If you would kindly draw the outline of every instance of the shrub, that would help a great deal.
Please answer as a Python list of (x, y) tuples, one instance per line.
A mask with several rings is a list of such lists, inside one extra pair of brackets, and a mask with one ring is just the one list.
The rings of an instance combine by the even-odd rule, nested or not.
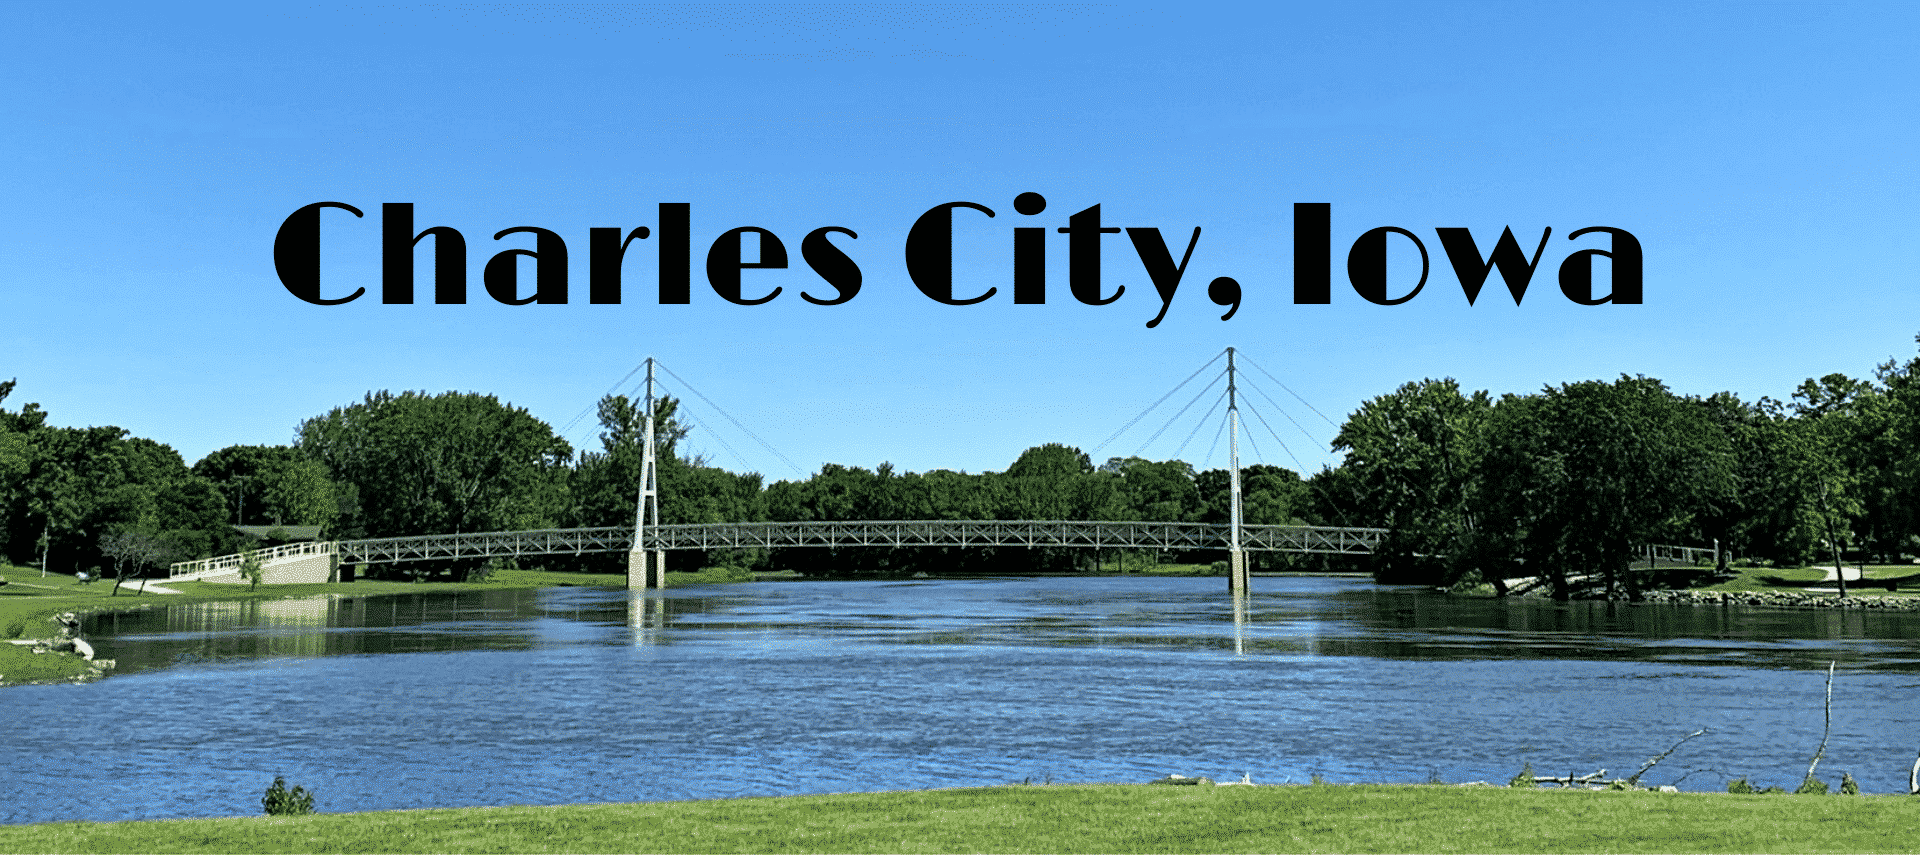
[(1843, 776), (1840, 787), (1840, 793), (1844, 795), (1859, 795), (1859, 786), (1849, 773), (1843, 773)]
[(1745, 776), (1729, 781), (1727, 787), (1727, 791), (1732, 794), (1753, 794), (1755, 791)]
[(302, 787), (296, 786), (289, 791), (282, 776), (276, 776), (261, 801), (266, 815), (299, 815), (312, 814), (314, 810), (314, 794)]
[(1810, 775), (1795, 789), (1794, 794), (1807, 794), (1820, 795), (1829, 793), (1829, 787), (1825, 782)]
[(1522, 771), (1508, 781), (1508, 787), (1515, 788), (1532, 788), (1536, 785), (1534, 772), (1531, 767), (1530, 760), (1524, 764)]
[(238, 569), (239, 574), (249, 585), (249, 591), (256, 590), (258, 585), (263, 581), (263, 566), (257, 551), (250, 551), (243, 554), (242, 561)]

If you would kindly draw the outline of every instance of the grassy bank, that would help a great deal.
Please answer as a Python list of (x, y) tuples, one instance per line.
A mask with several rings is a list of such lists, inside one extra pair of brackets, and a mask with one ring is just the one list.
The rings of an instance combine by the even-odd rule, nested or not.
[[(1756, 567), (1732, 568), (1735, 574), (1731, 579), (1696, 590), (1745, 592), (1750, 591), (1793, 590), (1814, 585), (1835, 587), (1838, 583), (1824, 581), (1832, 566), (1814, 566), (1796, 568), (1764, 568)], [(1849, 594), (1867, 595), (1888, 593), (1885, 584), (1893, 581), (1909, 595), (1920, 593), (1920, 567), (1912, 564), (1866, 565), (1863, 569), (1864, 582), (1849, 581)]]
[(455, 809), (350, 814), (111, 823), (65, 823), (0, 827), (0, 850), (46, 852), (1480, 852), (1804, 852), (1915, 851), (1920, 841), (1910, 830), (1920, 817), (1920, 800), (1887, 796), (1750, 796), (1423, 786), (1175, 787), (1138, 785), (1056, 785), (663, 803)]
[[(0, 587), (0, 686), (84, 680), (99, 675), (94, 666), (77, 656), (66, 654), (33, 654), (28, 646), (3, 643), (9, 640), (53, 637), (55, 629), (48, 618), (62, 612), (83, 613), (139, 609), (183, 602), (297, 598), (319, 596), (349, 596), (533, 588), (576, 585), (625, 586), (624, 574), (593, 574), (531, 570), (501, 570), (479, 582), (418, 582), (361, 580), (347, 583), (261, 585), (254, 590), (243, 584), (148, 581), (180, 592), (176, 594), (140, 593), (138, 582), (129, 582), (115, 596), (111, 580), (82, 585), (72, 576), (53, 574), (42, 577), (36, 569), (0, 564), (0, 576), (9, 583)], [(748, 572), (726, 568), (708, 568), (698, 572), (668, 573), (668, 587), (749, 580)]]

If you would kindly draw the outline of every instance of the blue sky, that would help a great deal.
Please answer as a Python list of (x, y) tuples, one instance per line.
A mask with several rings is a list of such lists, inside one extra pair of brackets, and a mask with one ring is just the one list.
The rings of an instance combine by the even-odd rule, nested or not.
[[(1787, 397), (1802, 379), (1912, 357), (1920, 321), (1915, 277), (1920, 89), (1910, 44), (1920, 14), (1896, 5), (1402, 3), (1353, 12), (1314, 5), (938, 4), (885, 5), (307, 4), (278, 7), (17, 3), (1, 26), (0, 374), (64, 425), (113, 424), (176, 447), (189, 463), (224, 445), (288, 443), (299, 422), (376, 390), (483, 391), (530, 410), (583, 448), (596, 445), (589, 407), (645, 357), (655, 356), (779, 452), (776, 457), (696, 398), (691, 445), (725, 467), (789, 479), (826, 463), (999, 471), (1031, 445), (1058, 441), (1091, 450), (1226, 346), (1235, 346), (1333, 422), (1406, 381), (1444, 376), (1496, 394), (1627, 373), (1660, 377), (1679, 393)], [(622, 305), (586, 303), (588, 228), (658, 226), (658, 204), (690, 204), (695, 288), (690, 305), (658, 305), (653, 240), (634, 243)], [(468, 304), (434, 305), (424, 248), (415, 305), (379, 303), (379, 209), (384, 202), (413, 202), (417, 227), (453, 226), (468, 240)], [(1106, 227), (1158, 227), (1178, 258), (1194, 226), (1204, 230), (1166, 317), (1125, 234), (1102, 239), (1102, 284), (1115, 303), (1083, 306), (1068, 294), (1067, 216), (1098, 203)], [(1645, 249), (1644, 304), (1579, 306), (1560, 295), (1553, 272), (1572, 251), (1606, 243), (1564, 236), (1590, 225), (1630, 230)], [(566, 240), (572, 262), (569, 305), (499, 305), (480, 283), (487, 258), (532, 239), (491, 235), (520, 225), (548, 228)], [(1347, 246), (1377, 225), (1413, 231), (1433, 256), (1429, 282), (1406, 304), (1373, 306), (1346, 284)], [(1526, 299), (1516, 307), (1496, 277), (1469, 307), (1433, 229), (1469, 227), (1485, 252), (1509, 225), (1530, 255), (1544, 227), (1554, 230)], [(328, 297), (365, 287), (370, 295), (337, 307), (302, 303), (275, 278), (274, 234), (292, 211), (315, 201), (347, 202), (368, 214), (323, 216), (322, 280)], [(977, 306), (941, 306), (915, 288), (902, 261), (907, 229), (930, 207), (960, 200), (996, 210), (955, 216), (956, 293), (1000, 292)], [(1258, 373), (1255, 407), (1279, 435), (1250, 426), (1261, 460), (1311, 471), (1331, 462), (1331, 425)], [(740, 225), (773, 231), (792, 255), (792, 269), (746, 271), (748, 295), (783, 289), (765, 305), (733, 306), (706, 286), (702, 262), (712, 240)], [(1334, 295), (1329, 305), (1292, 304), (1293, 204), (1331, 204)], [(1206, 466), (1212, 428), (1196, 425), (1206, 399), (1150, 444), (1191, 387), (1095, 455), (1176, 455)], [(863, 290), (844, 305), (814, 306), (798, 295), (834, 293), (800, 261), (801, 238), (824, 225), (857, 233), (834, 241), (863, 271)], [(1046, 226), (1048, 302), (1012, 304), (1013, 228)], [(1224, 323), (1205, 286), (1222, 275), (1242, 284), (1242, 307)], [(1402, 292), (1418, 273), (1410, 243), (1394, 244), (1390, 280)], [(1044, 214), (1017, 216), (1012, 199), (1031, 190), (1049, 200)]]

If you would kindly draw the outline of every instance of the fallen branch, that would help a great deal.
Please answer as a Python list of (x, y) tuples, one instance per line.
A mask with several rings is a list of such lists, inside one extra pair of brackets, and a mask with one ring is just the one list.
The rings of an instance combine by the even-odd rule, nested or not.
[(1577, 784), (1589, 784), (1603, 779), (1607, 771), (1605, 768), (1588, 775), (1575, 777), (1571, 773), (1565, 777), (1535, 776), (1533, 780), (1537, 783), (1552, 783), (1570, 787)]
[(1630, 787), (1637, 786), (1642, 775), (1674, 752), (1685, 742), (1707, 732), (1707, 728), (1704, 727), (1682, 738), (1662, 753), (1648, 760), (1639, 770), (1626, 780), (1626, 784)]
[(1835, 662), (1830, 661), (1827, 679), (1825, 711), (1826, 721), (1822, 741), (1811, 761), (1804, 780), (1813, 780), (1815, 768), (1824, 755), (1824, 751), (1829, 741), (1831, 729), (1831, 717), (1832, 683)]

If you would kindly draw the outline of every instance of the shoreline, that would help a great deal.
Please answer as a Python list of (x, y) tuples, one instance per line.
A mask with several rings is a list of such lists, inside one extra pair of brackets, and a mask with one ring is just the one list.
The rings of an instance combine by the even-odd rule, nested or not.
[(416, 809), (303, 815), (97, 822), (73, 821), (0, 826), (0, 851), (37, 851), (698, 852), (1290, 852), (1303, 851), (1478, 852), (1900, 851), (1916, 849), (1909, 834), (1915, 803), (1906, 795), (1772, 796), (1703, 792), (1605, 791), (1468, 785), (1323, 783), (1245, 786), (1157, 786), (1150, 784), (1048, 784), (654, 802)]

